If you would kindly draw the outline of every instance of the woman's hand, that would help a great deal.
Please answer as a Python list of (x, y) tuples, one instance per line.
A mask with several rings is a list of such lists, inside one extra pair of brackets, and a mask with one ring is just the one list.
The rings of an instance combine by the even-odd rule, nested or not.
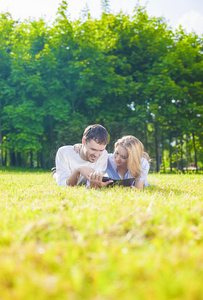
[(104, 182), (102, 181), (103, 175), (101, 173), (97, 172), (92, 172), (89, 176), (88, 181), (89, 179), (90, 184), (90, 188), (98, 188), (105, 187), (111, 183), (113, 183), (113, 180), (111, 180)]
[(73, 147), (76, 153), (80, 154), (80, 152), (82, 148), (82, 144), (80, 143), (76, 144), (75, 143)]

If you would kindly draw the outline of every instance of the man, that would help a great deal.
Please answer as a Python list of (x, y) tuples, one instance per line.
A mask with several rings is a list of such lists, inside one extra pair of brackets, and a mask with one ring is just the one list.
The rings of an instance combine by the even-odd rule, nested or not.
[(73, 146), (64, 146), (60, 148), (57, 152), (56, 157), (56, 171), (53, 177), (56, 179), (58, 186), (72, 186), (84, 184), (87, 184), (87, 182), (91, 173), (98, 172), (104, 174), (107, 167), (108, 154), (105, 149), (108, 142), (108, 133), (106, 129), (102, 126), (98, 124), (94, 124), (96, 125), (91, 125), (86, 128), (83, 134), (82, 141), (82, 147), (80, 153), (78, 153), (74, 150)]

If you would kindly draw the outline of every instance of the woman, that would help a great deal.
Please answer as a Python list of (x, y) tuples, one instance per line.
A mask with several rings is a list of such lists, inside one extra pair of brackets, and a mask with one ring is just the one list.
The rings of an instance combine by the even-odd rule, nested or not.
[[(107, 175), (112, 179), (125, 179), (133, 177), (135, 180), (132, 186), (141, 190), (144, 186), (148, 186), (147, 173), (148, 175), (150, 164), (149, 166), (151, 160), (148, 154), (144, 151), (144, 147), (140, 140), (133, 136), (124, 136), (120, 139), (118, 139), (114, 146), (114, 154), (108, 154), (108, 163), (106, 171)], [(113, 181), (102, 182), (102, 175), (95, 172), (92, 172), (89, 177), (90, 187), (101, 187), (106, 186)]]

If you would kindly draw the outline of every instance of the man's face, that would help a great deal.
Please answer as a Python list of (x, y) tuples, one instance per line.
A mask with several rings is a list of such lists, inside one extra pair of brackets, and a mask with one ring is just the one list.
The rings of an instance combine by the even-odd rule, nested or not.
[(105, 149), (106, 147), (107, 146), (103, 144), (99, 144), (94, 140), (93, 139), (87, 142), (86, 142), (85, 138), (82, 142), (83, 144), (83, 152), (86, 160), (92, 163), (94, 163), (101, 155)]

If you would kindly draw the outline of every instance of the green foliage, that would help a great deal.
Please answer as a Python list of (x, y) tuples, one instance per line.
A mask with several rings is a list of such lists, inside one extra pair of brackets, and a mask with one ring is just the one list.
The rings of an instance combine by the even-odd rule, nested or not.
[(0, 261), (1, 265), (0, 280), (0, 294), (3, 300), (10, 300), (15, 294), (15, 299), (40, 299), (44, 300), (53, 299), (118, 299), (169, 300), (173, 299), (186, 300), (201, 299), (203, 291), (202, 283), (203, 273), (202, 262), (203, 240), (203, 230), (202, 175), (171, 175), (149, 174), (150, 187), (142, 191), (119, 187), (97, 190), (82, 187), (64, 188), (58, 188), (49, 173), (41, 172), (16, 172), (8, 169), (0, 168), (0, 192), (1, 196), (0, 207)]
[(41, 144), (38, 138), (42, 135), (43, 131), (42, 121), (43, 113), (42, 109), (35, 107), (32, 101), (28, 101), (21, 104), (16, 107), (14, 107), (11, 105), (4, 107), (4, 113), (3, 122), (6, 118), (5, 126), (2, 129), (8, 132), (7, 137), (7, 142), (9, 143), (8, 147), (14, 148), (18, 151), (33, 149), (33, 150), (37, 150), (41, 149)]
[(62, 145), (72, 145), (77, 143), (81, 141), (83, 132), (85, 128), (89, 125), (88, 122), (87, 118), (86, 118), (82, 115), (78, 113), (73, 113), (71, 119), (67, 122), (64, 124), (63, 123), (59, 124), (58, 129), (56, 126), (56, 130), (58, 133), (58, 138), (57, 143), (58, 147)]

